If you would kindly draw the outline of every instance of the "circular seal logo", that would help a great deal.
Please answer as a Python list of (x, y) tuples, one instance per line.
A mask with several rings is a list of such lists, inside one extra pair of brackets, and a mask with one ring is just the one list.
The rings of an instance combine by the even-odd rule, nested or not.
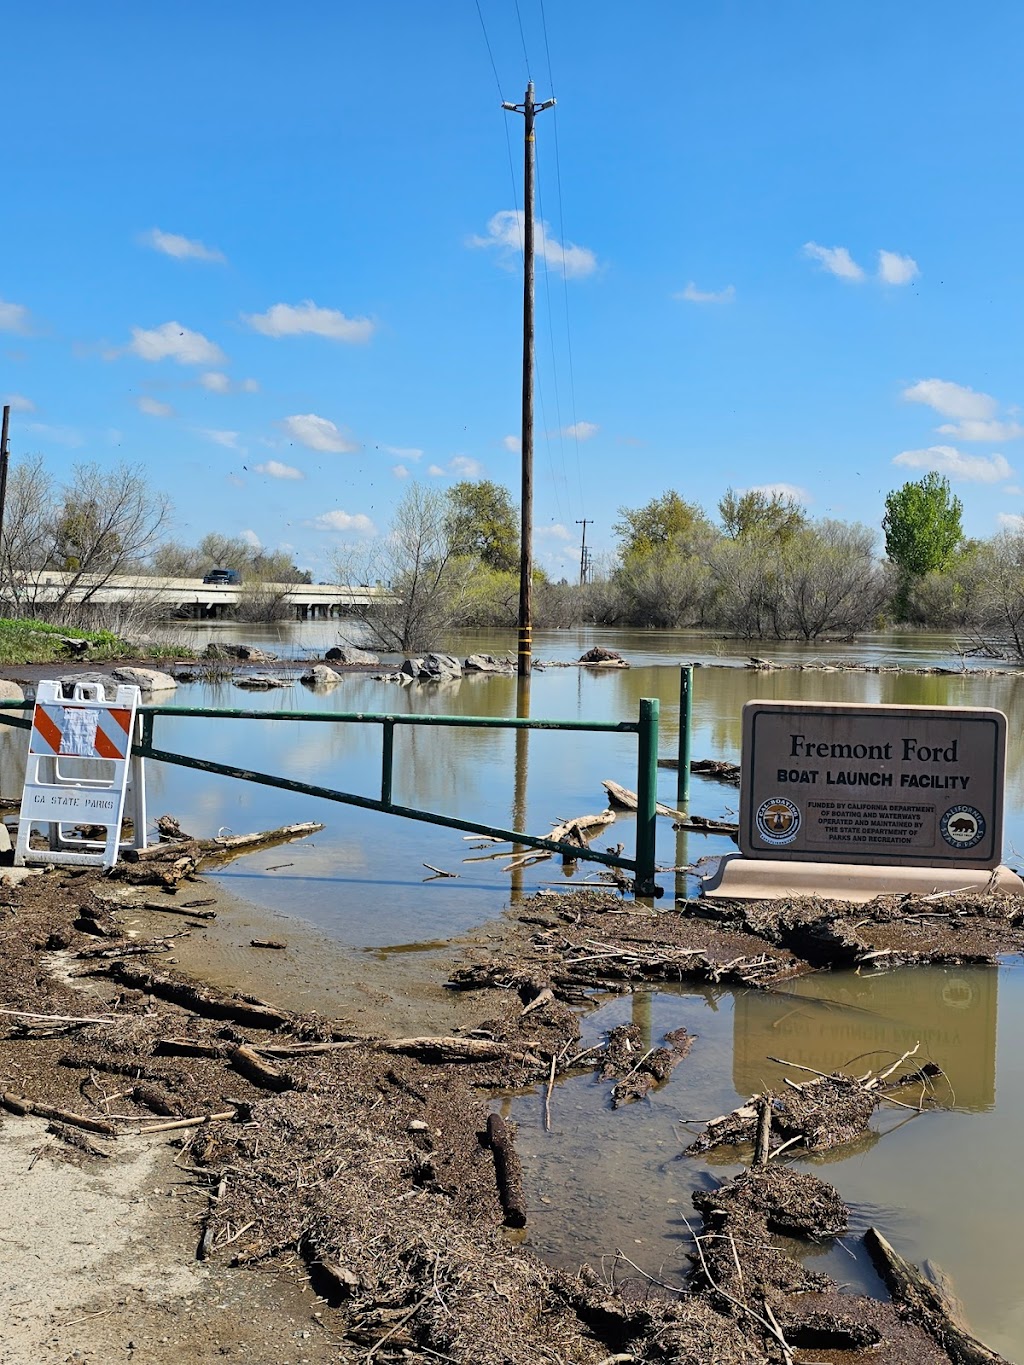
[(982, 813), (974, 807), (967, 805), (956, 805), (947, 810), (941, 818), (939, 826), (941, 836), (951, 847), (962, 850), (968, 850), (979, 844), (986, 834), (986, 822)]
[(766, 799), (757, 809), (754, 822), (757, 833), (766, 843), (777, 846), (788, 844), (795, 839), (801, 824), (801, 812), (793, 802), (784, 797)]

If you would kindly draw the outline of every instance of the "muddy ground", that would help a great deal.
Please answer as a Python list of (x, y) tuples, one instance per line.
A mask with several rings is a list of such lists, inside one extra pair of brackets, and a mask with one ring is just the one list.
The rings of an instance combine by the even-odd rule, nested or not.
[[(789, 1238), (829, 1239), (845, 1228), (845, 1210), (830, 1185), (787, 1167), (784, 1153), (697, 1200), (691, 1260), (654, 1278), (623, 1261), (610, 1280), (585, 1266), (574, 1276), (546, 1267), (511, 1230), (530, 1212), (520, 1184), (514, 1132), (489, 1116), (495, 1089), (549, 1085), (552, 1076), (593, 1067), (621, 1081), (624, 1103), (686, 1064), (687, 1039), (676, 1037), (645, 1059), (625, 1035), (583, 1051), (576, 1008), (595, 990), (635, 990), (667, 980), (724, 981), (777, 990), (796, 975), (833, 964), (914, 961), (980, 962), (1024, 947), (1022, 904), (1009, 898), (891, 899), (857, 907), (817, 902), (700, 906), (655, 913), (603, 893), (540, 894), (451, 952), (429, 958), (436, 980), (406, 995), (395, 960), (366, 959), (332, 988), (310, 985), (302, 1014), (274, 1004), (274, 980), (308, 971), (301, 928), (290, 926), (287, 950), (250, 948), (257, 912), (223, 900), (201, 877), (174, 890), (65, 869), (0, 888), (0, 1188), (5, 1207), (0, 1295), (2, 1365), (65, 1361), (205, 1362), (456, 1361), (466, 1365), (523, 1365), (647, 1361), (729, 1365), (741, 1361), (929, 1362), (984, 1360), (940, 1311), (904, 1293), (894, 1305), (847, 1294), (788, 1255)], [(829, 1133), (817, 1114), (814, 1141)], [(751, 1159), (745, 1133), (738, 1159)]]

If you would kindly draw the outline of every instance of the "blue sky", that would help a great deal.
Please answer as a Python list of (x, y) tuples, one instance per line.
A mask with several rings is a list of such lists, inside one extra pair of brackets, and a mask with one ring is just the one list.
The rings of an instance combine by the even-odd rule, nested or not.
[(0, 394), (13, 404), (12, 454), (42, 453), (58, 477), (78, 460), (139, 462), (175, 503), (175, 536), (193, 542), (210, 529), (286, 548), (322, 578), (335, 548), (382, 533), (409, 477), (443, 487), (459, 477), (489, 477), (519, 491), (520, 287), (515, 215), (521, 204), (521, 118), (501, 112), (499, 98), (521, 101), (528, 73), (558, 108), (538, 117), (539, 211), (548, 225), (537, 283), (538, 388), (535, 509), (539, 560), (557, 575), (578, 565), (579, 517), (597, 557), (613, 548), (616, 511), (674, 489), (712, 509), (726, 487), (792, 486), (812, 512), (879, 525), (886, 491), (935, 467), (952, 478), (970, 534), (987, 535), (1024, 511), (1024, 422), (1019, 337), (1023, 300), (1020, 58), (1024, 8), (997, 0), (968, 12), (961, 3), (669, 2), (479, 0), (497, 81), (474, 0), (269, 3), (47, 0), (5, 9), (4, 210), (0, 217)]

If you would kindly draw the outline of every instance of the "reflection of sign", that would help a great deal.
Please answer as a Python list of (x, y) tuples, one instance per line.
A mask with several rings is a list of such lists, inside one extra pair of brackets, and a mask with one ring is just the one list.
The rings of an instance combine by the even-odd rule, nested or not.
[[(989, 967), (949, 969), (924, 967), (872, 977), (841, 973), (804, 978), (781, 995), (751, 992), (736, 996), (734, 1011), (733, 1085), (742, 1097), (757, 1092), (767, 1085), (781, 1086), (780, 1075), (793, 1074), (766, 1061), (773, 1055), (826, 1073), (839, 1069), (855, 1074), (882, 1069), (920, 1042), (919, 1050), (900, 1070), (907, 1073), (926, 1060), (936, 1062), (945, 1072), (958, 1109), (988, 1108), (994, 1104), (998, 971)], [(916, 1104), (920, 1086), (905, 1097)]]
[(744, 856), (849, 863), (892, 863), (985, 868), (997, 865), (1001, 859), (1006, 720), (1001, 712), (982, 708), (909, 707), (750, 701), (744, 706), (739, 846)]

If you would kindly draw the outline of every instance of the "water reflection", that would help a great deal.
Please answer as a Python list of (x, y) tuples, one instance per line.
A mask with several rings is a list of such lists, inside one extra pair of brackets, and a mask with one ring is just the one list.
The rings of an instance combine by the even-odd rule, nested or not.
[[(507, 1100), (506, 1109), (519, 1123), (531, 1215), (530, 1241), (551, 1258), (570, 1267), (620, 1248), (648, 1270), (672, 1279), (685, 1273), (683, 1215), (691, 1217), (691, 1192), (740, 1170), (728, 1148), (706, 1160), (678, 1155), (706, 1119), (722, 1114), (763, 1086), (781, 1087), (784, 1070), (767, 1059), (774, 1055), (826, 1072), (860, 1055), (863, 1070), (891, 1062), (915, 1043), (947, 1073), (948, 1083), (937, 1081), (935, 1095), (943, 1109), (918, 1114), (883, 1106), (865, 1137), (823, 1157), (795, 1159), (834, 1184), (852, 1208), (847, 1250), (818, 1248), (815, 1264), (841, 1282), (880, 1292), (858, 1238), (870, 1223), (879, 1224), (902, 1253), (917, 1262), (932, 1257), (951, 1275), (974, 1329), (989, 1345), (1018, 1360), (1024, 1352), (1024, 1309), (1019, 1300), (1017, 1237), (1024, 1214), (1024, 1187), (1009, 1174), (1017, 1168), (1017, 1134), (1024, 1117), (1024, 1065), (1018, 1040), (1024, 1023), (1024, 974), (1009, 967), (916, 968), (869, 977), (840, 972), (803, 979), (790, 994), (667, 991), (610, 1002), (585, 1020), (585, 1046), (622, 1021), (640, 1024), (647, 1047), (681, 1024), (698, 1035), (692, 1051), (667, 1084), (642, 1103), (611, 1111), (607, 1084), (583, 1077), (555, 1087), (552, 1131), (543, 1131), (544, 1090)], [(901, 1098), (916, 1104), (919, 1090), (909, 1088)]]

